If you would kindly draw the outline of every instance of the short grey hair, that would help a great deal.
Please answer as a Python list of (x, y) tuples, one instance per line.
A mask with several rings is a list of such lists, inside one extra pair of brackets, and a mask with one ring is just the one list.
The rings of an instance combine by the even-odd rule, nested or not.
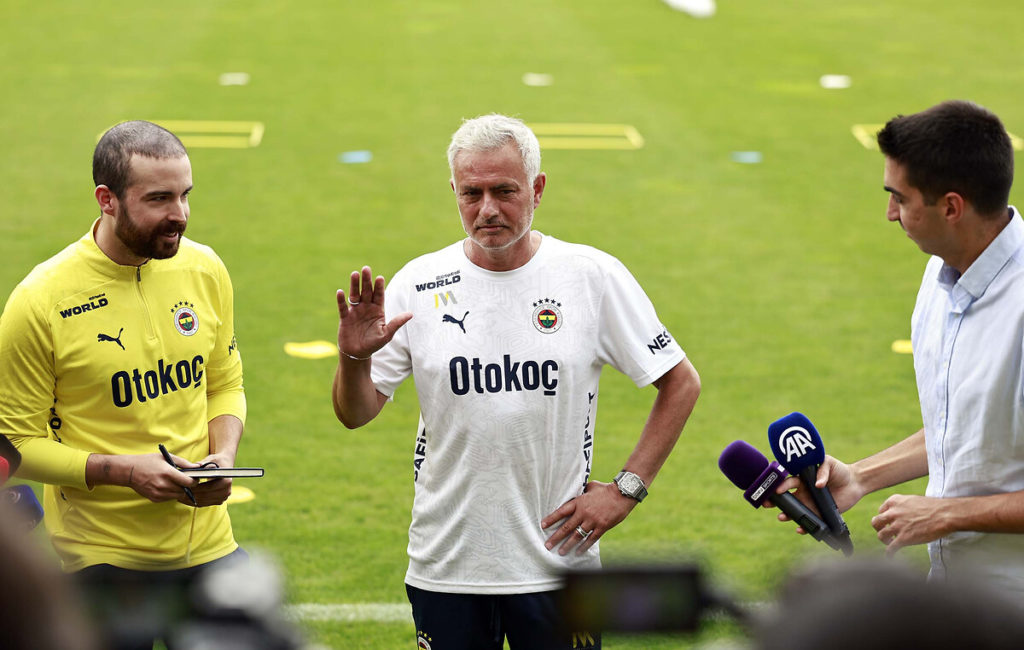
[(465, 120), (453, 135), (447, 153), (449, 166), (454, 177), (454, 161), (457, 155), (464, 150), (473, 151), (489, 151), (503, 147), (510, 141), (515, 143), (520, 152), (528, 181), (532, 183), (540, 173), (541, 161), (540, 145), (536, 136), (522, 120), (495, 113)]

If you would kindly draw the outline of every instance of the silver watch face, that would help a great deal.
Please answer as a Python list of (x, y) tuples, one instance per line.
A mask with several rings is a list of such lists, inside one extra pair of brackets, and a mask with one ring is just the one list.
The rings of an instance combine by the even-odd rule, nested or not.
[(617, 483), (621, 491), (626, 494), (635, 498), (640, 494), (643, 488), (641, 480), (633, 474), (626, 473), (618, 479)]

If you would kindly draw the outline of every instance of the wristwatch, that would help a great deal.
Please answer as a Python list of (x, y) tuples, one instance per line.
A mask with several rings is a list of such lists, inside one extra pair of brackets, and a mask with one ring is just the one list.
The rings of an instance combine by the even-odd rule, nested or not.
[(634, 473), (622, 469), (614, 478), (614, 481), (623, 495), (634, 499), (640, 502), (647, 496), (648, 492), (642, 479)]

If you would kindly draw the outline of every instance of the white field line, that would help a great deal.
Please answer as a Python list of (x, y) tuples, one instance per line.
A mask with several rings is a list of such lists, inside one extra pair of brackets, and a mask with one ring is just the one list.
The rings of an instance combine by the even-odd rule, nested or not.
[[(298, 622), (320, 621), (343, 622), (412, 623), (412, 613), (410, 604), (368, 603), (331, 604), (302, 603), (284, 606), (285, 615), (291, 620)], [(748, 602), (743, 604), (754, 612), (767, 610), (770, 606), (768, 602)], [(713, 619), (725, 619), (729, 616), (719, 612), (713, 612), (708, 618)]]
[(285, 606), (284, 610), (287, 617), (295, 621), (371, 622), (389, 623), (412, 623), (412, 613), (410, 604), (368, 603), (336, 604), (300, 603)]

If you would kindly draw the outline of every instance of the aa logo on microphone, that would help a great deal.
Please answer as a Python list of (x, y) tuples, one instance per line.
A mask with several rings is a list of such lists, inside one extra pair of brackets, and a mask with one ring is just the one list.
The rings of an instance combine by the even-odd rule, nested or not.
[(779, 448), (785, 455), (787, 463), (795, 458), (803, 456), (808, 451), (816, 449), (810, 434), (805, 428), (797, 426), (792, 426), (787, 429), (780, 435), (779, 442)]

